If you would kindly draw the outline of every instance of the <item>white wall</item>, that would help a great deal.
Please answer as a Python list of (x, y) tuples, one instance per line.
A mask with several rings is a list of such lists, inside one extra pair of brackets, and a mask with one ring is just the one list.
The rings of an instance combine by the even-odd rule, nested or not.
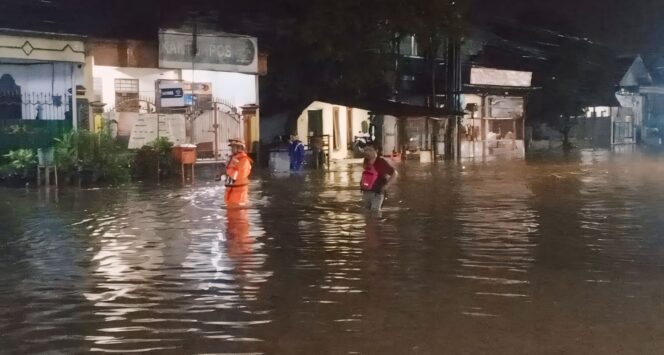
[(347, 106), (330, 104), (325, 102), (315, 101), (302, 111), (297, 122), (297, 133), (300, 139), (305, 144), (309, 144), (308, 139), (309, 134), (308, 129), (308, 111), (313, 110), (323, 110), (323, 134), (331, 137), (330, 145), (333, 145), (332, 141), (333, 133), (333, 107), (339, 107), (339, 137), (340, 141), (336, 150), (332, 146), (332, 151), (330, 157), (333, 160), (345, 159), (349, 157), (348, 143), (348, 130), (350, 129), (354, 138), (361, 129), (361, 122), (369, 119), (369, 112), (365, 110), (356, 108), (352, 108), (352, 127), (348, 127), (347, 120)]
[(175, 70), (144, 68), (126, 68), (106, 66), (100, 66), (96, 65), (93, 69), (93, 74), (94, 80), (101, 81), (101, 101), (106, 104), (105, 108), (108, 109), (115, 107), (115, 79), (139, 79), (139, 96), (148, 98), (154, 101), (155, 95), (155, 81), (160, 79), (167, 80), (179, 80), (179, 71)]
[(197, 82), (211, 82), (213, 95), (216, 99), (220, 99), (231, 102), (238, 107), (250, 104), (258, 104), (257, 97), (257, 81), (255, 75), (239, 73), (219, 72), (199, 70), (182, 70), (182, 79), (186, 81)]
[(139, 79), (139, 97), (146, 97), (155, 100), (155, 80), (182, 80), (196, 82), (208, 82), (212, 83), (213, 98), (230, 102), (239, 107), (244, 105), (257, 103), (256, 79), (254, 75), (235, 73), (205, 71), (179, 70), (144, 68), (128, 68), (105, 66), (95, 66), (93, 70), (93, 77), (97, 80), (101, 80), (102, 96), (102, 102), (107, 104), (107, 108), (115, 107), (115, 79)]

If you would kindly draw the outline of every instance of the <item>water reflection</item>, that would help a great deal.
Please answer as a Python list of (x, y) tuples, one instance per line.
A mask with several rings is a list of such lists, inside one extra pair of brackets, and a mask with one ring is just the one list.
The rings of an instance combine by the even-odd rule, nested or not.
[[(523, 302), (529, 299), (529, 273), (535, 259), (534, 253), (537, 241), (534, 237), (539, 230), (535, 212), (526, 204), (532, 195), (525, 184), (519, 180), (524, 171), (524, 166), (514, 163), (507, 169), (494, 172), (489, 181), (472, 178), (473, 173), (468, 174), (459, 188), (460, 194), (456, 215), (462, 229), (456, 241), (462, 253), (458, 259), (460, 265), (456, 277), (466, 280), (472, 293), (469, 297), (470, 303), (461, 310), (464, 315), (495, 317), (506, 307), (502, 304), (494, 305), (498, 302), (512, 301)], [(483, 169), (494, 169), (492, 166)]]
[(250, 194), (251, 208), (227, 211), (222, 205), (223, 186), (202, 179), (188, 188), (133, 186), (125, 189), (59, 190), (56, 195), (34, 190), (2, 190), (0, 217), (0, 303), (0, 333), (4, 353), (158, 352), (171, 353), (491, 353), (497, 351), (508, 353), (611, 353), (621, 348), (634, 353), (658, 353), (662, 314), (660, 307), (664, 253), (662, 203), (664, 165), (659, 157), (624, 157), (600, 151), (582, 151), (575, 155), (539, 161), (420, 165), (406, 161), (381, 217), (369, 215), (360, 207), (360, 165), (334, 165), (331, 170), (281, 176), (256, 177)]

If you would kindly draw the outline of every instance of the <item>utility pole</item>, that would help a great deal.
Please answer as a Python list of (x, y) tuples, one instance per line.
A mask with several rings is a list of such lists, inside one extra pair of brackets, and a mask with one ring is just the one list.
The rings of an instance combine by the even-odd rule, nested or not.
[(445, 156), (449, 159), (459, 159), (460, 151), (459, 126), (461, 122), (461, 116), (459, 116), (461, 109), (462, 77), (461, 79), (461, 48), (459, 38), (455, 36), (446, 39), (446, 78), (445, 87), (446, 107), (449, 111), (453, 112), (453, 116), (449, 119), (445, 135)]

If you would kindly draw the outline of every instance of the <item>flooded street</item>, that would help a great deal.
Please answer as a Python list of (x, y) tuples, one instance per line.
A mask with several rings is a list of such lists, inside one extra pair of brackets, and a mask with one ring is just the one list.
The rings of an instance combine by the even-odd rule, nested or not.
[(601, 151), (583, 151), (568, 159), (426, 165), (412, 163), (399, 167), (400, 175), (381, 216), (366, 215), (359, 205), (361, 164), (335, 164), (329, 172), (308, 172), (301, 175), (255, 177), (251, 191), (252, 209), (228, 212), (222, 207), (223, 186), (201, 177), (193, 187), (133, 185), (123, 189), (62, 190), (58, 192), (3, 188), (0, 213), (0, 353), (158, 352), (162, 353), (399, 354), (478, 353), (524, 354), (595, 353), (656, 354), (664, 345), (664, 159), (640, 156), (617, 156)]

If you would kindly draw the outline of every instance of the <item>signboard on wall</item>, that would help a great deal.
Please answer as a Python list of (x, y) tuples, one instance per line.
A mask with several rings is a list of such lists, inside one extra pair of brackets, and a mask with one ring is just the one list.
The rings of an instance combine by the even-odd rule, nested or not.
[(488, 108), (488, 118), (501, 119), (514, 119), (523, 117), (524, 109), (524, 99), (521, 97), (507, 97), (491, 96), (487, 98)]
[(199, 110), (206, 110), (211, 109), (212, 105), (212, 84), (208, 82), (206, 83), (200, 83), (184, 82), (184, 93), (185, 105), (192, 107)]
[(475, 67), (471, 69), (470, 81), (471, 85), (501, 86), (516, 87), (530, 87), (532, 80), (532, 72), (504, 70), (489, 68)]
[(174, 81), (159, 81), (158, 84), (157, 92), (159, 100), (159, 107), (164, 108), (181, 107), (185, 106), (184, 91), (183, 83)]
[(247, 73), (254, 74), (258, 73), (258, 50), (256, 38), (252, 37), (228, 34), (220, 32), (216, 33), (202, 33), (194, 35), (191, 31), (161, 30), (159, 34), (159, 68), (182, 69), (195, 69), (217, 71)]

